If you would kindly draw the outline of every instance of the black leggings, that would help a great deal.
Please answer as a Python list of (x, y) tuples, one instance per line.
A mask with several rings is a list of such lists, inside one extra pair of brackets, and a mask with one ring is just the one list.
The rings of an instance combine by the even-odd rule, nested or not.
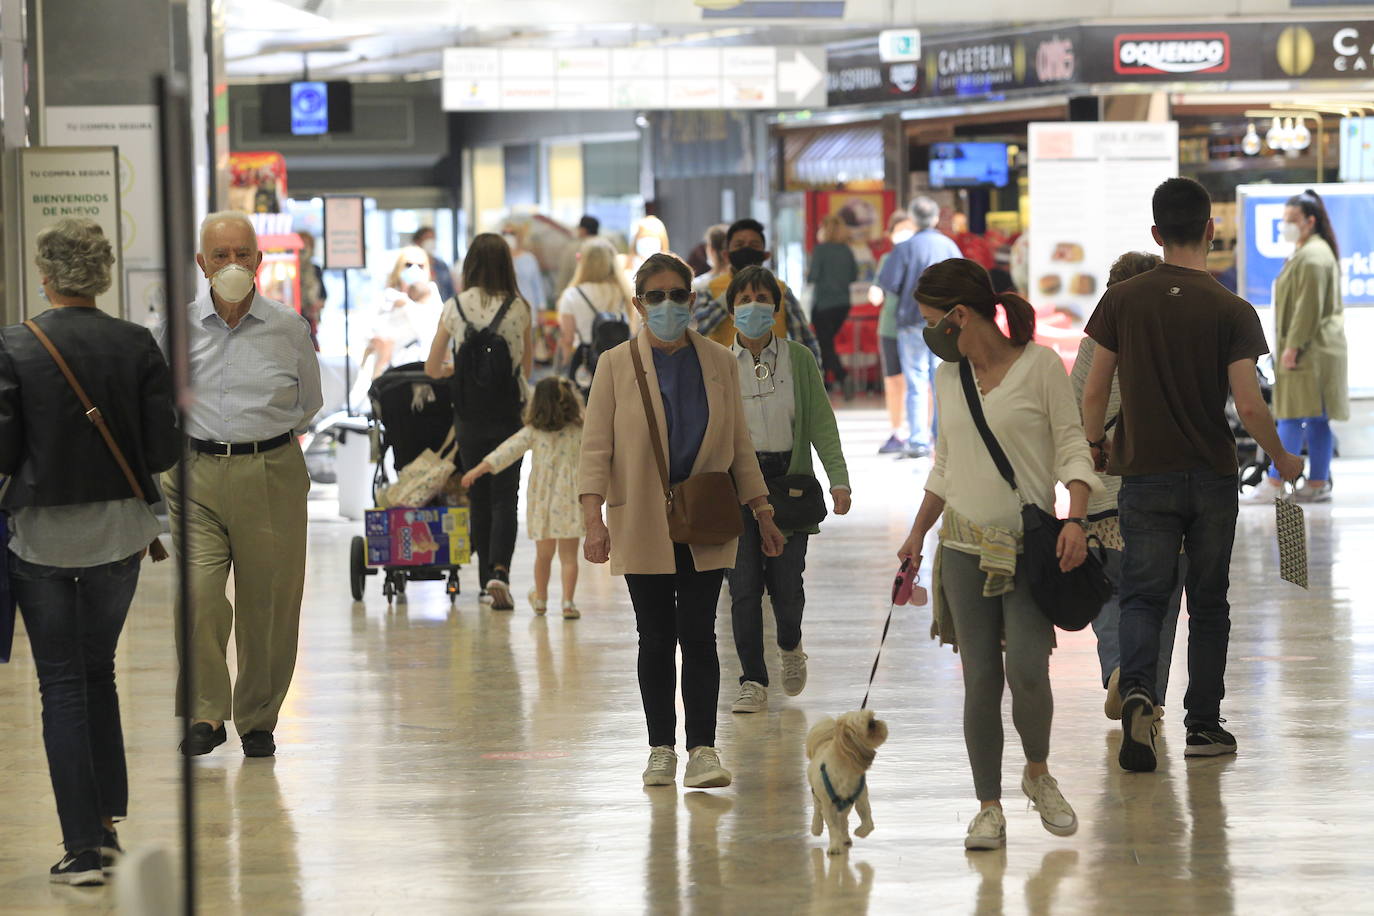
[(676, 742), (676, 715), (675, 710), (676, 650), (680, 645), (682, 656), (682, 695), (686, 721), (686, 748), (715, 745), (717, 706), (720, 683), (720, 667), (716, 648), (715, 613), (725, 570), (696, 571), (689, 546), (675, 544), (676, 574), (629, 574), (625, 576), (635, 612), (639, 639), (638, 675), (650, 746), (674, 746)]
[[(479, 574), (482, 586), (493, 579), (509, 582), (509, 570), (517, 538), (520, 472), (523, 459), (519, 459), (504, 471), (479, 478), (468, 492), (472, 545), (479, 557)], [(464, 472), (476, 466), (493, 450), (522, 427), (518, 419), (513, 422), (496, 425), (461, 423), (457, 439), (461, 464)]]
[(850, 311), (850, 305), (844, 305), (819, 309), (813, 313), (812, 322), (822, 354), (822, 364), (823, 370), (830, 373), (834, 381), (841, 382), (846, 378), (847, 372), (835, 349), (835, 339), (846, 321)]

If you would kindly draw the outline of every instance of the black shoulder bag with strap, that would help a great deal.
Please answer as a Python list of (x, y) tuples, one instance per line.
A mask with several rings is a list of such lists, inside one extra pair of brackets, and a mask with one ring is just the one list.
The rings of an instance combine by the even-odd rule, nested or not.
[(1018, 561), (1017, 573), (1026, 575), (1035, 602), (1054, 625), (1067, 631), (1078, 631), (1089, 625), (1112, 594), (1112, 586), (1104, 571), (1100, 558), (1090, 549), (1083, 563), (1067, 573), (1061, 571), (1057, 555), (1057, 542), (1064, 522), (1026, 499), (1018, 488), (1013, 467), (987, 423), (970, 364), (966, 358), (960, 362), (960, 378), (972, 418), (997, 468), (1022, 503), (1023, 552)]
[(509, 344), (498, 329), (517, 297), (513, 295), (506, 299), (490, 323), (482, 328), (475, 327), (465, 314), (457, 298), (453, 303), (465, 327), (463, 340), (455, 343), (455, 368), (452, 382), (454, 411), (459, 422), (505, 421), (519, 416), (522, 407), (521, 382), (517, 377)]

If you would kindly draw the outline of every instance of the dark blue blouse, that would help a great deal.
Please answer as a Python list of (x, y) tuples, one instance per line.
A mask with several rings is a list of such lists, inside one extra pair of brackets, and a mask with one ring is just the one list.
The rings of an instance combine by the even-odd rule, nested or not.
[(670, 484), (677, 484), (690, 476), (707, 428), (709, 411), (700, 363), (694, 346), (689, 344), (670, 354), (653, 347), (652, 352), (665, 414), (669, 452), (669, 472)]

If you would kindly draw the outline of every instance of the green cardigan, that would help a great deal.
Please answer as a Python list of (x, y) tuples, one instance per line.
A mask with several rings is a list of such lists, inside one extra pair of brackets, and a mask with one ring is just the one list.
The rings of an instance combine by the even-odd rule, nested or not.
[[(794, 383), (795, 415), (793, 425), (793, 445), (788, 473), (814, 475), (812, 456), (813, 448), (820, 457), (831, 487), (850, 487), (849, 476), (839, 436), (837, 423), (817, 362), (808, 347), (794, 340), (787, 340), (791, 353)], [(816, 534), (820, 529), (814, 526), (801, 533)]]

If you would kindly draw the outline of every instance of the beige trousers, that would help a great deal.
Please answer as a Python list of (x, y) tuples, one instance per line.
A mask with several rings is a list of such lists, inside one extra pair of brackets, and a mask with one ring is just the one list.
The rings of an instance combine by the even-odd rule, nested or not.
[[(194, 664), (192, 719), (233, 720), (240, 736), (254, 730), (273, 731), (294, 673), (305, 574), (309, 480), (302, 451), (296, 441), (261, 455), (218, 457), (190, 451), (185, 459), (191, 498), (186, 508), (191, 609), (189, 640), (177, 627), (179, 678), (183, 676), (188, 647)], [(163, 476), (174, 543), (179, 543), (180, 513), (175, 471)], [(237, 670), (232, 692), (226, 652), (232, 628), (236, 637)], [(226, 587), (232, 567), (235, 601), (228, 601)], [(177, 716), (189, 713), (181, 707), (179, 679)]]

